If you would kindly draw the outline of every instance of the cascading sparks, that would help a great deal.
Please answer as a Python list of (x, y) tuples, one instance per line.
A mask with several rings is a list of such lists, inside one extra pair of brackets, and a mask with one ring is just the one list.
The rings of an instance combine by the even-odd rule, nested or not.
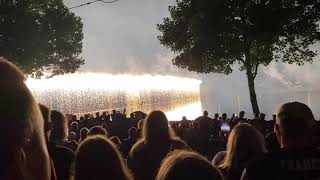
[[(77, 114), (98, 111), (125, 108), (129, 111), (141, 110), (147, 112), (152, 110), (159, 109), (166, 111), (173, 111), (166, 106), (179, 108), (173, 105), (186, 100), (195, 102), (199, 102), (201, 80), (171, 76), (153, 75), (133, 75), (125, 74), (117, 75), (97, 73), (76, 73), (58, 76), (48, 79), (35, 79), (29, 78), (26, 83), (40, 103), (45, 104), (54, 109), (60, 110), (66, 113), (75, 113)], [(180, 103), (179, 107), (185, 104)]]
[(127, 74), (121, 75), (104, 74), (94, 73), (78, 73), (74, 74), (62, 75), (47, 79), (36, 79), (28, 78), (27, 83), (28, 87), (32, 89), (59, 89), (70, 90), (75, 89), (79, 90), (84, 89), (96, 89), (119, 90), (162, 90), (195, 91), (199, 91), (200, 80), (188, 78), (184, 78), (172, 76), (152, 75), (131, 75)]

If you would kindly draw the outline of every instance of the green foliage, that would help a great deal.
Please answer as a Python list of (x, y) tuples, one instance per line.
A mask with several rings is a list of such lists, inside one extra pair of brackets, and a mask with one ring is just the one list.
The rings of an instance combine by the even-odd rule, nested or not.
[(61, 0), (23, 0), (19, 1), (13, 0), (0, 0), (0, 55), (8, 59), (23, 69), (26, 73), (34, 75), (38, 77), (44, 75), (50, 76), (67, 73), (74, 72), (85, 62), (81, 57), (83, 36), (82, 29), (83, 25), (80, 18), (71, 13)]
[(255, 113), (259, 113), (259, 110), (254, 87), (254, 80), (257, 74), (260, 65), (267, 65), (274, 60), (301, 65), (307, 62), (311, 63), (318, 52), (311, 50), (310, 46), (320, 41), (320, 0), (176, 0), (177, 5), (169, 7), (170, 17), (164, 18), (163, 22), (157, 26), (162, 35), (158, 37), (161, 43), (172, 50), (177, 56), (172, 60), (173, 64), (180, 68), (183, 68), (200, 73), (218, 73), (231, 74), (234, 63), (240, 64), (240, 71), (246, 71), (252, 106)]
[(239, 63), (242, 65), (241, 70), (247, 70), (252, 69), (253, 75), (257, 68), (260, 64), (267, 65), (274, 59), (281, 60), (285, 62), (294, 63), (301, 65), (305, 62), (311, 62), (316, 53), (308, 48), (309, 46), (319, 40), (319, 28), (317, 23), (320, 19), (320, 4), (319, 0), (200, 0), (177, 0), (177, 5), (169, 7), (171, 17), (164, 19), (162, 24), (158, 24), (158, 28), (163, 34), (158, 37), (161, 43), (174, 51), (177, 55), (173, 60), (173, 64), (181, 68), (186, 68), (191, 71), (195, 71), (201, 73), (206, 73), (215, 72), (228, 74), (232, 72), (232, 64)]

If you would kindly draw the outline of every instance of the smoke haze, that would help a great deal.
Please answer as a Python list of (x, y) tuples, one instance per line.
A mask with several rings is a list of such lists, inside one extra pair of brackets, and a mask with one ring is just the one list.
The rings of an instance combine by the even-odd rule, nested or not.
[[(217, 112), (227, 112), (229, 116), (233, 113), (237, 113), (238, 109), (236, 98), (240, 96), (240, 108), (247, 112), (247, 117), (251, 115), (251, 107), (249, 99), (249, 95), (245, 73), (238, 71), (236, 66), (233, 73), (228, 76), (216, 74), (201, 75), (174, 67), (170, 61), (175, 55), (160, 44), (157, 38), (159, 34), (155, 24), (161, 23), (163, 18), (168, 16), (168, 6), (174, 4), (175, 0), (121, 0), (116, 3), (112, 4), (97, 3), (72, 10), (77, 15), (81, 17), (84, 24), (84, 28), (83, 55), (86, 61), (84, 66), (80, 68), (79, 72), (103, 72), (119, 74), (123, 73), (140, 74), (150, 74), (173, 75), (200, 79), (204, 82), (201, 86), (202, 107), (212, 113)], [(273, 114), (279, 105), (287, 101), (299, 101), (307, 103), (307, 95), (310, 91), (312, 98), (312, 107), (318, 119), (320, 116), (320, 107), (319, 103), (320, 97), (319, 73), (320, 67), (320, 57), (316, 57), (313, 64), (307, 64), (302, 67), (280, 63), (272, 63), (267, 67), (261, 67), (256, 80), (256, 87), (258, 99), (261, 111), (269, 115)], [(88, 0), (64, 0), (65, 4), (70, 7), (86, 2)], [(320, 49), (319, 43), (313, 48)]]

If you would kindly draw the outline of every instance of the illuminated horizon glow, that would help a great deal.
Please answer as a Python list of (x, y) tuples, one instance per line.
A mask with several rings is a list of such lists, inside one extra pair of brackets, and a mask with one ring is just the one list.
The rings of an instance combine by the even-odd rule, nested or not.
[(88, 89), (97, 90), (101, 89), (106, 90), (121, 90), (128, 91), (151, 90), (163, 90), (161, 91), (170, 90), (192, 92), (199, 92), (201, 81), (196, 79), (179, 77), (174, 76), (154, 75), (147, 74), (143, 75), (137, 75), (123, 74), (117, 75), (101, 73), (75, 73), (73, 74), (69, 74), (56, 76), (52, 78), (46, 79), (45, 78), (39, 79), (28, 78), (26, 82), (27, 86), (31, 89), (46, 90), (75, 90)]
[(166, 111), (165, 113), (169, 121), (178, 121), (182, 119), (182, 116), (186, 116), (187, 119), (192, 120), (196, 119), (198, 117), (202, 114), (202, 110), (201, 103), (199, 100), (198, 102), (187, 104), (187, 105), (182, 107), (176, 108), (170, 111)]

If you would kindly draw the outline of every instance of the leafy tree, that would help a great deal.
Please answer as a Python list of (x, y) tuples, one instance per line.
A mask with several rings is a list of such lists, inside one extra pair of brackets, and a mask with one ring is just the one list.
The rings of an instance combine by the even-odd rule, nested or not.
[(0, 0), (0, 55), (15, 63), (27, 73), (37, 77), (45, 75), (49, 77), (60, 74), (75, 72), (84, 62), (80, 55), (82, 51), (82, 42), (83, 36), (82, 29), (83, 25), (80, 18), (71, 13), (61, 0)]
[(161, 43), (175, 52), (176, 56), (172, 61), (176, 66), (200, 73), (219, 73), (230, 74), (234, 64), (240, 64), (240, 71), (245, 71), (247, 76), (250, 96), (253, 112), (259, 113), (259, 109), (256, 97), (254, 82), (256, 76), (260, 65), (266, 66), (273, 60), (302, 65), (307, 62), (311, 63), (318, 52), (310, 49), (310, 46), (319, 41), (320, 37), (319, 29), (320, 11), (320, 0), (176, 0), (177, 5), (169, 6), (170, 17), (164, 18), (162, 24), (158, 24), (158, 28), (162, 34), (158, 37)]

